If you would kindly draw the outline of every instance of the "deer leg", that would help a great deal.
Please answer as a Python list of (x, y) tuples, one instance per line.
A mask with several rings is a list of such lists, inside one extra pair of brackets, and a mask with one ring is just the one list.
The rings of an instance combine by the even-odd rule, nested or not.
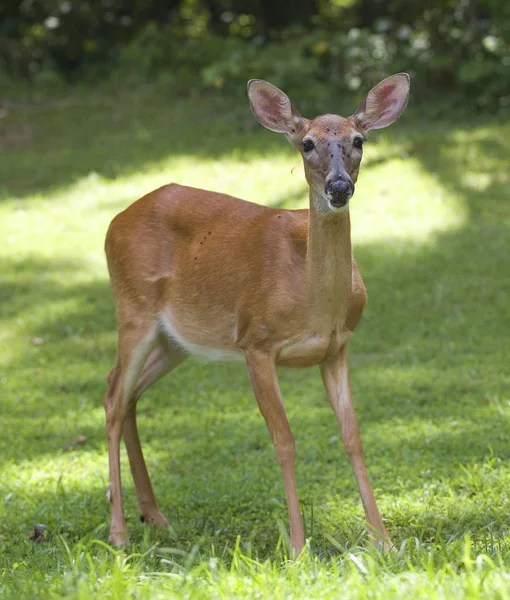
[(109, 498), (111, 505), (111, 520), (109, 540), (112, 545), (121, 545), (128, 542), (127, 527), (123, 510), (120, 459), (120, 441), (128, 407), (135, 391), (135, 385), (142, 371), (145, 362), (154, 345), (156, 333), (145, 328), (142, 330), (138, 328), (119, 333), (119, 359), (118, 363), (108, 376), (108, 391), (105, 397), (106, 428), (107, 432), (109, 464)]
[(127, 451), (134, 483), (141, 520), (156, 526), (168, 528), (168, 523), (159, 508), (154, 494), (144, 458), (138, 434), (136, 415), (137, 401), (146, 389), (156, 381), (175, 368), (185, 359), (186, 355), (176, 349), (160, 346), (153, 350), (147, 361), (138, 381), (133, 397), (127, 409), (123, 430), (123, 435)]
[(371, 527), (371, 533), (385, 550), (389, 550), (393, 547), (381, 518), (372, 489), (365, 463), (361, 438), (352, 401), (347, 358), (347, 345), (344, 345), (338, 353), (325, 360), (321, 365), (321, 372), (328, 399), (337, 418), (346, 452), (349, 457), (356, 480), (367, 519)]
[(286, 494), (290, 527), (290, 535), (292, 551), (294, 558), (298, 556), (304, 545), (304, 529), (299, 504), (294, 470), (295, 456), (295, 444), (286, 415), (280, 393), (274, 360), (271, 356), (257, 352), (245, 352), (245, 355), (251, 382), (260, 411), (265, 420), (274, 445), (276, 457), (281, 467)]

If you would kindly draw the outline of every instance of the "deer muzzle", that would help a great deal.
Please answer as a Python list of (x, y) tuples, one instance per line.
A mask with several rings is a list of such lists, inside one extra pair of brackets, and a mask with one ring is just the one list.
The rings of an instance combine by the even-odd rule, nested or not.
[(340, 208), (346, 205), (348, 201), (352, 196), (354, 192), (354, 185), (350, 179), (346, 176), (341, 175), (336, 178), (327, 181), (325, 187), (325, 192), (328, 199), (332, 206), (336, 208)]

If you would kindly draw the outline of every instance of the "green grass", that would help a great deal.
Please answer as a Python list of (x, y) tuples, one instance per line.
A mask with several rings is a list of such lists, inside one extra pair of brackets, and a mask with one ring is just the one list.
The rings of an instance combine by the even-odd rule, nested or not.
[[(138, 522), (133, 486), (123, 450), (125, 506), (133, 547), (120, 551), (108, 547), (107, 459), (102, 402), (106, 375), (116, 359), (114, 314), (102, 248), (106, 228), (114, 215), (142, 194), (170, 180), (225, 192), (258, 202), (287, 207), (306, 207), (306, 189), (298, 157), (283, 139), (256, 126), (247, 107), (221, 98), (175, 99), (150, 88), (120, 92), (74, 92), (55, 102), (9, 104), (0, 122), (0, 312), (0, 594), (6, 597), (219, 598), (510, 598), (510, 251), (510, 178), (508, 167), (510, 124), (488, 119), (427, 121), (411, 111), (389, 130), (375, 133), (368, 145), (352, 208), (354, 250), (370, 296), (365, 315), (350, 344), (352, 386), (369, 469), (383, 516), (399, 553), (385, 557), (367, 549), (365, 526), (357, 489), (316, 369), (281, 371), (281, 388), (297, 443), (296, 471), (310, 551), (298, 564), (285, 561), (286, 506), (280, 473), (243, 366), (188, 362), (150, 389), (139, 404), (141, 437), (157, 497), (174, 531), (153, 532)], [(46, 525), (46, 541), (38, 545), (26, 538), (36, 522)], [(77, 435), (87, 436), (86, 443), (64, 452)]]

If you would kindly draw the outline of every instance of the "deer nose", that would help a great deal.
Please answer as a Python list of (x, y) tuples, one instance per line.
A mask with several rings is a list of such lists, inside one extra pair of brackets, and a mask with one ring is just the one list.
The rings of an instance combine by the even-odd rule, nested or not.
[(338, 207), (346, 206), (345, 205), (354, 192), (354, 185), (348, 176), (340, 175), (335, 178), (327, 181), (325, 187), (325, 191), (328, 196), (330, 196), (330, 201), (333, 206)]

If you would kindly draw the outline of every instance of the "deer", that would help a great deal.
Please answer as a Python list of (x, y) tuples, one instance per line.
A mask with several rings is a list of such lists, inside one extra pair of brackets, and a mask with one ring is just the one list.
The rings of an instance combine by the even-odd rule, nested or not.
[(302, 156), (309, 193), (309, 209), (289, 210), (256, 204), (221, 193), (170, 183), (140, 198), (113, 219), (106, 235), (105, 250), (115, 306), (118, 335), (117, 363), (107, 376), (108, 389), (104, 400), (109, 464), (108, 496), (111, 505), (110, 544), (117, 546), (129, 542), (121, 490), (120, 439), (124, 439), (134, 484), (141, 521), (167, 529), (169, 524), (157, 504), (140, 444), (136, 416), (137, 401), (149, 386), (192, 356), (210, 361), (244, 361), (258, 408), (266, 422), (283, 478), (289, 519), (291, 551), (296, 558), (306, 545), (295, 476), (295, 444), (279, 389), (277, 367), (319, 367), (325, 391), (340, 428), (344, 449), (350, 460), (373, 542), (385, 551), (394, 548), (379, 512), (369, 478), (351, 394), (347, 353), (348, 342), (361, 317), (368, 296), (352, 252), (349, 204), (357, 182), (365, 138), (371, 130), (386, 127), (396, 121), (406, 108), (410, 86), (410, 75), (400, 72), (385, 79), (372, 88), (358, 109), (349, 118), (329, 113), (309, 120), (301, 116), (285, 93), (265, 80), (253, 79), (248, 82), (248, 96), (253, 115), (266, 129), (283, 134)]

